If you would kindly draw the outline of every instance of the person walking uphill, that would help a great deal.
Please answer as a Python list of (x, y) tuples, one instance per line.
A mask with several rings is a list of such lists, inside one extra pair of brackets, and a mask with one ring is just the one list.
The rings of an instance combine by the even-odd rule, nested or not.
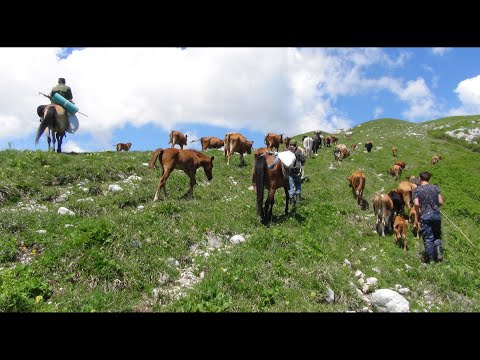
[(416, 215), (416, 226), (420, 220), (420, 233), (423, 239), (425, 248), (425, 261), (429, 263), (434, 260), (439, 261), (443, 261), (443, 251), (441, 237), (441, 217), (440, 208), (444, 201), (440, 190), (437, 186), (429, 184), (431, 176), (429, 172), (425, 171), (420, 173), (421, 184), (413, 192), (413, 196)]
[(295, 154), (296, 159), (294, 163), (290, 166), (289, 173), (289, 201), (293, 204), (301, 200), (301, 166), (304, 165), (306, 159), (302, 152), (297, 146), (296, 140), (291, 140), (289, 150)]

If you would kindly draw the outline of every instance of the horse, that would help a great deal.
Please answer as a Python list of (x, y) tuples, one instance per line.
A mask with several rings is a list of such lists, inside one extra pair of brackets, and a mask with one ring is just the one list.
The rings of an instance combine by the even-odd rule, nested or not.
[(116, 146), (116, 151), (118, 152), (123, 150), (127, 152), (131, 148), (132, 144), (133, 143), (117, 143), (117, 144), (113, 146)]
[[(288, 169), (285, 167), (280, 159), (274, 155), (266, 154), (261, 154), (255, 161), (253, 179), (254, 187), (256, 191), (256, 202), (257, 214), (260, 215), (263, 224), (269, 226), (271, 222), (274, 202), (274, 196), (277, 189), (283, 187), (285, 192), (285, 214), (288, 215), (288, 205), (289, 197), (288, 192), (289, 188)], [(268, 197), (263, 207), (264, 189), (268, 189)]]
[[(169, 148), (165, 149), (158, 148), (152, 155), (153, 161), (153, 164), (151, 159), (149, 163), (149, 168), (153, 168), (157, 158), (162, 166), (163, 171), (156, 191), (155, 196), (153, 201), (157, 201), (162, 187), (166, 198), (167, 196), (165, 184), (169, 176), (174, 169), (182, 170), (190, 177), (190, 188), (182, 197), (193, 198), (193, 188), (196, 183), (195, 176), (198, 168), (202, 166), (209, 182), (213, 177), (212, 173), (214, 156), (209, 157), (196, 150)], [(154, 153), (157, 153), (156, 157), (153, 157)]]
[(37, 107), (37, 115), (41, 118), (41, 122), (37, 130), (35, 143), (38, 144), (40, 136), (44, 133), (46, 134), (49, 148), (50, 149), (51, 140), (50, 139), (50, 131), (54, 134), (53, 139), (53, 148), (55, 152), (55, 147), (56, 139), (58, 142), (57, 153), (61, 153), (61, 148), (63, 137), (66, 135), (65, 132), (68, 126), (68, 115), (65, 109), (59, 105), (53, 104), (48, 105), (41, 105)]

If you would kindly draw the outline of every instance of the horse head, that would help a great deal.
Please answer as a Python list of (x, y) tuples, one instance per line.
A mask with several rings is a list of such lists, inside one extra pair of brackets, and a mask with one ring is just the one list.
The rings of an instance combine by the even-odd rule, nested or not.
[(212, 171), (213, 169), (213, 164), (214, 156), (213, 156), (203, 163), (203, 167), (208, 181), (211, 181), (213, 177)]

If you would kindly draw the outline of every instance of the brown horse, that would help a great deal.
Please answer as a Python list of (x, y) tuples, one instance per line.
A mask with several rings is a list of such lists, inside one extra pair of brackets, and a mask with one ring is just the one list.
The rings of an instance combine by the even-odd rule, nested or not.
[(57, 139), (58, 143), (57, 152), (61, 154), (61, 148), (63, 137), (65, 136), (65, 132), (68, 126), (68, 115), (64, 108), (58, 105), (54, 104), (48, 105), (41, 105), (37, 107), (37, 115), (41, 118), (41, 122), (37, 130), (36, 138), (35, 143), (38, 144), (40, 136), (45, 132), (48, 142), (49, 148), (50, 150), (50, 135), (49, 137), (50, 130), (53, 134), (53, 148), (55, 151), (55, 144)]
[(209, 157), (196, 150), (184, 150), (173, 148), (164, 149), (158, 149), (153, 153), (158, 155), (154, 158), (152, 153), (153, 163), (150, 159), (149, 166), (151, 169), (155, 164), (157, 157), (162, 167), (163, 171), (155, 194), (154, 201), (157, 201), (161, 190), (163, 188), (165, 196), (167, 196), (165, 184), (169, 176), (174, 169), (182, 170), (190, 177), (190, 187), (183, 197), (193, 198), (193, 188), (196, 183), (195, 176), (198, 168), (203, 166), (208, 182), (213, 178), (212, 172), (214, 156)]
[[(285, 214), (288, 215), (288, 203), (289, 197), (288, 192), (289, 188), (288, 171), (283, 165), (279, 158), (273, 155), (268, 154), (264, 154), (257, 157), (254, 168), (253, 179), (254, 187), (256, 191), (257, 199), (257, 214), (261, 216), (262, 223), (268, 226), (271, 222), (274, 202), (274, 196), (277, 189), (282, 187), (284, 188), (286, 201), (285, 208)], [(268, 197), (263, 208), (264, 188), (268, 190)]]

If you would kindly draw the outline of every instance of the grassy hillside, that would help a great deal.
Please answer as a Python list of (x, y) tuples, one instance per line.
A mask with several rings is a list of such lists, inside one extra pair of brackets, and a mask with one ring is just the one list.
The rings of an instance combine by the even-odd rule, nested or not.
[[(161, 171), (145, 167), (150, 152), (71, 154), (7, 150), (0, 152), (0, 311), (81, 312), (99, 311), (218, 312), (336, 312), (369, 310), (352, 283), (361, 288), (354, 274), (357, 269), (378, 279), (377, 288), (394, 288), (397, 283), (412, 290), (406, 297), (412, 311), (480, 311), (478, 264), (479, 260), (480, 198), (480, 154), (461, 142), (440, 135), (433, 127), (450, 124), (451, 128), (478, 117), (454, 117), (418, 124), (392, 119), (370, 121), (354, 128), (351, 141), (340, 138), (340, 143), (358, 143), (360, 147), (342, 162), (334, 162), (333, 148), (320, 148), (318, 156), (307, 160), (306, 169), (307, 180), (303, 184), (304, 201), (296, 206), (286, 218), (283, 214), (284, 194), (280, 189), (275, 195), (274, 222), (269, 229), (261, 225), (255, 211), (255, 194), (250, 191), (253, 155), (247, 157), (247, 166), (239, 168), (239, 158), (236, 154), (228, 167), (221, 151), (211, 150), (205, 153), (215, 156), (212, 182), (208, 183), (202, 169), (198, 170), (193, 200), (179, 200), (188, 188), (188, 176), (176, 170), (167, 181), (168, 199), (152, 202)], [(392, 145), (398, 146), (398, 158), (408, 164), (401, 178), (425, 170), (432, 172), (431, 183), (439, 185), (445, 198), (442, 210), (476, 245), (476, 250), (448, 221), (442, 220), (445, 262), (426, 266), (421, 261), (423, 243), (413, 237), (409, 224), (409, 250), (407, 254), (394, 245), (393, 234), (383, 238), (374, 233), (375, 219), (372, 208), (364, 210), (357, 207), (346, 179), (358, 167), (367, 175), (365, 196), (370, 204), (376, 191), (387, 192), (399, 183), (387, 174), (394, 161), (390, 150)], [(335, 303), (323, 302), (327, 288), (334, 290)], [(230, 236), (242, 234), (247, 241), (239, 244), (229, 243)], [(430, 165), (431, 156), (438, 152), (444, 158), (436, 165)], [(76, 215), (58, 215), (57, 210), (63, 205)], [(373, 151), (367, 154), (363, 145), (368, 139), (374, 143)], [(108, 190), (113, 183), (121, 186), (123, 191)], [(353, 268), (343, 264), (347, 258)]]

